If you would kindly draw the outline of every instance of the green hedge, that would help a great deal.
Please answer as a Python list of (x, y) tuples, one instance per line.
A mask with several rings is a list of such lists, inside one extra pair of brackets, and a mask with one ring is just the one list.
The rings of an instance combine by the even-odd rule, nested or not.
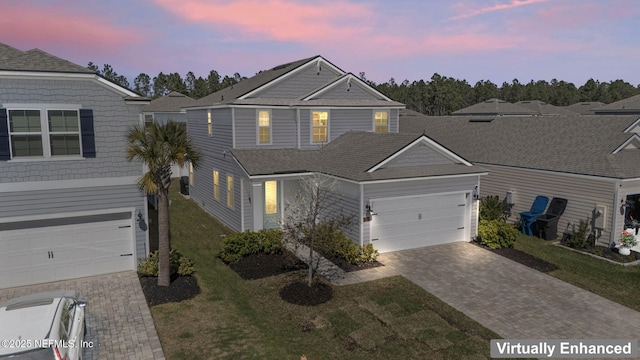
[(272, 254), (282, 252), (282, 231), (278, 229), (269, 229), (267, 230), (261, 230), (257, 232), (246, 231), (241, 233), (235, 233), (224, 238), (223, 243), (223, 248), (219, 256), (225, 263), (233, 263), (237, 262), (244, 257), (252, 254), (263, 253)]
[(478, 228), (478, 239), (479, 243), (492, 249), (507, 248), (513, 248), (516, 240), (519, 234), (518, 230), (514, 226), (498, 220), (480, 220)]
[[(170, 250), (170, 274), (173, 275), (177, 273), (178, 275), (183, 276), (192, 275), (194, 272), (193, 261), (184, 256), (174, 249)], [(138, 264), (138, 273), (143, 276), (156, 277), (158, 276), (159, 263), (158, 255), (158, 251), (151, 252), (149, 257), (145, 258), (139, 259)]]

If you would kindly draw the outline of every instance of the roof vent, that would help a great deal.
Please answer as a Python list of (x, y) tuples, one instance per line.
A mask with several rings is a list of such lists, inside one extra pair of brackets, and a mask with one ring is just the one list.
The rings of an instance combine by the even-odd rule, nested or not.
[(491, 118), (477, 118), (473, 119), (469, 119), (469, 122), (472, 123), (486, 123), (491, 122), (495, 119)]

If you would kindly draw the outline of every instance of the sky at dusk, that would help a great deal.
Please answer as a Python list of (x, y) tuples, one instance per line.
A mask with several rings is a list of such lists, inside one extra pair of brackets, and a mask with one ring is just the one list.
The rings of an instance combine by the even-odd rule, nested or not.
[(377, 82), (429, 79), (434, 74), (466, 80), (472, 85), (481, 80), (489, 80), (499, 85), (517, 78), (522, 84), (534, 80), (564, 80), (580, 86), (590, 78), (604, 82), (622, 79), (637, 87), (640, 83), (640, 0), (322, 0), (108, 0), (2, 0), (0, 23), (0, 42), (24, 51), (37, 48), (85, 67), (91, 61), (101, 67), (106, 62), (132, 83), (134, 77), (143, 72), (153, 77), (160, 72), (169, 73), (178, 72), (183, 78), (189, 70), (204, 78), (213, 69), (224, 75), (240, 74), (248, 77), (277, 65), (320, 54), (345, 71), (357, 74), (364, 72), (369, 80)]

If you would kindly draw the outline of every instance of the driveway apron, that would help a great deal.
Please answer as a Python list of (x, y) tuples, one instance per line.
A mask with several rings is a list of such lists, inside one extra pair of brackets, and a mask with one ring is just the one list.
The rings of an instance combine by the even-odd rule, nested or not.
[(614, 302), (493, 253), (469, 243), (454, 243), (424, 248), (383, 254), (378, 257), (388, 275), (401, 274), (473, 319), (507, 339), (621, 339), (638, 338), (640, 334), (640, 313)]
[(77, 290), (87, 299), (88, 303), (85, 315), (87, 332), (84, 341), (92, 343), (93, 347), (86, 347), (83, 352), (83, 359), (95, 360), (100, 359), (141, 359), (145, 360), (158, 359), (164, 359), (162, 348), (149, 309), (147, 305), (136, 273), (132, 271), (21, 287), (5, 289), (0, 289), (0, 304), (12, 298), (44, 291), (63, 290)]

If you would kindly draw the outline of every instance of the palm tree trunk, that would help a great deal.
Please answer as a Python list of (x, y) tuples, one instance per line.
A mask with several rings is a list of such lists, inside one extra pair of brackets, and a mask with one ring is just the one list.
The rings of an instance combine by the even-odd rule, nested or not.
[(158, 220), (159, 252), (158, 257), (159, 261), (158, 282), (159, 286), (170, 286), (170, 246), (169, 237), (168, 198), (168, 189), (160, 188), (157, 193), (158, 199)]

